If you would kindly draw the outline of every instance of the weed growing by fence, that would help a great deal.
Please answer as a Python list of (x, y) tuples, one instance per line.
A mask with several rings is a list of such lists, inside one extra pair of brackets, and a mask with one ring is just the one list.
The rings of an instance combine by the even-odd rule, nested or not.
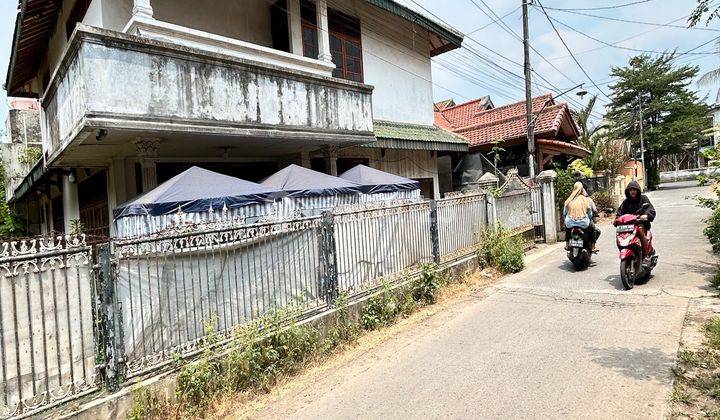
[(437, 266), (434, 264), (423, 264), (421, 267), (421, 272), (419, 277), (413, 282), (412, 289), (412, 295), (414, 300), (418, 302), (423, 302), (429, 304), (435, 303), (436, 293), (440, 286), (437, 274)]
[(399, 313), (399, 304), (397, 299), (390, 290), (388, 285), (384, 284), (382, 292), (368, 300), (366, 305), (363, 310), (361, 320), (363, 327), (367, 330), (374, 330), (382, 326), (386, 326), (392, 324)]
[(351, 319), (347, 305), (347, 294), (343, 291), (334, 302), (334, 306), (336, 309), (336, 316), (335, 320), (328, 330), (324, 345), (323, 346), (324, 352), (328, 352), (339, 345), (353, 341), (359, 336), (359, 329), (356, 323)]
[(522, 237), (518, 235), (513, 235), (501, 226), (494, 229), (485, 230), (483, 234), (483, 239), (478, 250), (478, 257), (482, 267), (495, 267), (506, 273), (515, 273), (521, 271), (524, 267), (524, 241)]
[(168, 411), (171, 411), (171, 403), (163, 396), (157, 393), (153, 393), (146, 389), (140, 389), (135, 392), (133, 406), (127, 417), (130, 420), (137, 420), (161, 418), (165, 418)]

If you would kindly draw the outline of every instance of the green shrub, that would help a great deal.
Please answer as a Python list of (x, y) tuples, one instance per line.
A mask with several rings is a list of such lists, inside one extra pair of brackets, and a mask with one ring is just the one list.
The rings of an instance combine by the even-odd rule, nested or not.
[(392, 294), (386, 284), (383, 291), (370, 299), (363, 309), (361, 320), (363, 327), (367, 330), (374, 330), (382, 326), (386, 326), (392, 324), (399, 313), (400, 308), (397, 300)]
[(703, 231), (708, 238), (710, 242), (715, 253), (720, 253), (720, 207), (716, 207), (713, 211), (710, 217), (706, 222), (706, 226)]
[(423, 264), (421, 267), (421, 271), (420, 275), (412, 284), (412, 296), (414, 301), (431, 304), (435, 303), (436, 296), (435, 295), (439, 287), (439, 283), (437, 277), (437, 268), (435, 264)]
[(591, 197), (595, 203), (595, 204), (599, 211), (610, 208), (615, 209), (615, 204), (612, 198), (612, 195), (607, 191), (597, 191), (591, 195)]
[(333, 348), (342, 343), (350, 342), (355, 340), (359, 334), (359, 330), (357, 326), (350, 317), (347, 305), (347, 294), (343, 291), (335, 300), (334, 304), (337, 316), (334, 322), (329, 328), (324, 346), (325, 351), (331, 350)]
[(195, 363), (184, 365), (178, 373), (177, 380), (176, 397), (181, 406), (185, 408), (189, 413), (198, 413), (203, 411), (207, 406), (212, 398), (218, 394), (222, 389), (223, 383), (221, 379), (221, 365), (213, 356), (210, 351), (206, 351), (205, 355)]
[(495, 267), (506, 273), (515, 273), (521, 271), (524, 267), (524, 240), (518, 235), (511, 235), (511, 233), (502, 227), (485, 230), (483, 234), (483, 239), (478, 250), (478, 256), (481, 266), (486, 267)]
[(696, 177), (697, 185), (700, 186), (704, 186), (708, 183), (710, 178), (708, 176), (704, 175), (699, 175)]
[(556, 204), (558, 209), (561, 210), (563, 209), (565, 200), (569, 197), (572, 191), (574, 183), (575, 182), (572, 175), (572, 171), (568, 170), (558, 170), (557, 182), (555, 192)]
[(20, 163), (29, 165), (33, 165), (38, 162), (38, 161), (42, 155), (42, 151), (40, 148), (27, 146), (19, 150), (17, 161)]
[(157, 419), (166, 418), (168, 412), (170, 408), (170, 402), (165, 398), (145, 388), (142, 388), (135, 392), (133, 407), (126, 417), (130, 420), (136, 420)]
[(576, 159), (568, 165), (568, 169), (569, 169), (571, 173), (575, 171), (581, 172), (586, 178), (594, 176), (594, 170), (588, 166), (582, 159)]

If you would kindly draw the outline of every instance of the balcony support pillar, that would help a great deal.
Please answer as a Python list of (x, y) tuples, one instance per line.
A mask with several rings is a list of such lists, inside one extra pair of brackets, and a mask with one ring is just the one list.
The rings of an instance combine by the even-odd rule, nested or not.
[(287, 3), (288, 27), (290, 50), (290, 52), (296, 55), (303, 56), (302, 32), (300, 0), (288, 0)]
[(78, 189), (77, 180), (75, 174), (66, 174), (62, 176), (62, 197), (63, 213), (64, 231), (66, 234), (70, 234), (72, 230), (73, 221), (80, 219), (80, 215)]
[(137, 137), (134, 142), (137, 150), (137, 153), (141, 167), (142, 177), (142, 184), (143, 192), (149, 191), (157, 186), (157, 174), (156, 167), (157, 151), (162, 139), (155, 137)]
[(316, 0), (316, 6), (318, 35), (318, 59), (328, 63), (332, 63), (332, 56), (330, 51), (329, 30), (328, 24), (327, 1), (325, 0)]
[(153, 10), (151, 5), (150, 0), (133, 0), (132, 16), (136, 18), (153, 19)]

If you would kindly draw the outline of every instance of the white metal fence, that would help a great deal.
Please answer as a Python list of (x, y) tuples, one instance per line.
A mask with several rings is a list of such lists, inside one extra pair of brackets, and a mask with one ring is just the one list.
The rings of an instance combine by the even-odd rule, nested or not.
[(177, 355), (191, 356), (200, 352), (209, 326), (228, 341), (237, 326), (266, 315), (275, 308), (296, 307), (305, 317), (328, 309), (341, 292), (353, 298), (412, 273), (424, 262), (442, 263), (474, 254), (482, 238), (482, 231), (494, 222), (516, 231), (533, 227), (533, 190), (511, 173), (496, 198), (481, 191), (433, 201), (378, 202), (345, 206), (319, 216), (246, 225), (225, 221), (209, 223), (178, 225), (175, 230), (140, 238), (116, 240), (91, 248), (79, 239), (0, 243), (0, 375), (2, 380), (0, 418), (23, 415), (97, 389), (100, 381), (113, 391), (126, 379), (170, 366)]

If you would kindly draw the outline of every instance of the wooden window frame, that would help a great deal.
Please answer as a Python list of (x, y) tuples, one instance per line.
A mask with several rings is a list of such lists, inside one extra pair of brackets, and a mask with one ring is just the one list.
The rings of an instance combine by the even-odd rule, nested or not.
[[(329, 29), (329, 35), (335, 36), (340, 40), (341, 48), (340, 52), (342, 65), (342, 75), (334, 75), (332, 76), (348, 80), (364, 83), (364, 69), (363, 46), (361, 36), (359, 37)], [(346, 45), (346, 40), (357, 44), (360, 52), (359, 57), (359, 73), (348, 71)], [(303, 55), (308, 58), (306, 45), (311, 43), (306, 41), (305, 32), (305, 28), (314, 31), (316, 39), (316, 47), (319, 53), (319, 30), (316, 24), (303, 20), (301, 23), (302, 31), (301, 29), (303, 49)], [(355, 80), (348, 77), (348, 74), (359, 74), (359, 80)], [(358, 21), (358, 32), (361, 32), (360, 20), (351, 16), (347, 16)], [(344, 13), (334, 10), (333, 12), (340, 15), (344, 15)], [(315, 56), (310, 58), (316, 59), (319, 57)], [(328, 13), (328, 21), (330, 18), (330, 13)]]

